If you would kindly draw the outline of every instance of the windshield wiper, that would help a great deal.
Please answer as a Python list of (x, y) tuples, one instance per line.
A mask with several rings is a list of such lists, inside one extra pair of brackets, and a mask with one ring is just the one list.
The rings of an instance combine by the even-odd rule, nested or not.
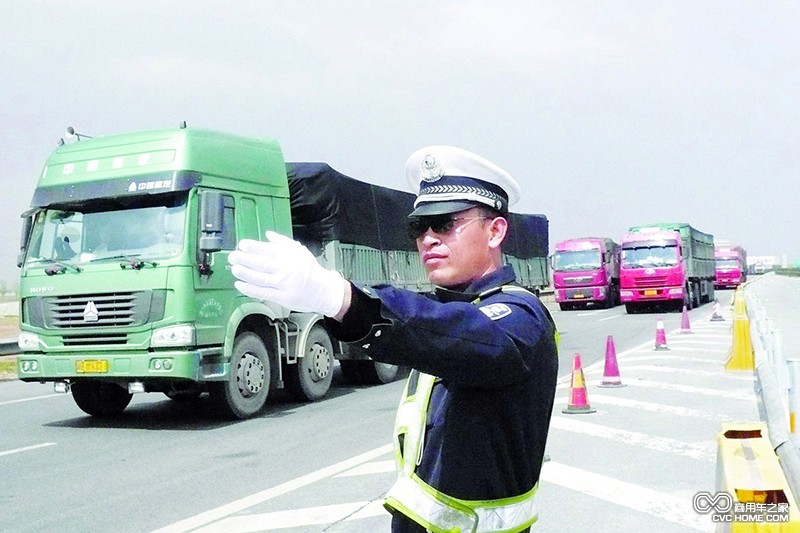
[(129, 268), (136, 270), (138, 270), (145, 266), (157, 267), (157, 263), (154, 261), (144, 261), (138, 258), (140, 254), (121, 254), (119, 255), (99, 257), (90, 260), (89, 262), (94, 262), (120, 260), (121, 258), (120, 267), (124, 269)]
[(67, 263), (54, 259), (46, 259), (50, 264), (44, 268), (45, 273), (49, 276), (60, 274), (65, 272), (68, 270), (73, 270), (79, 274), (82, 270), (80, 267)]

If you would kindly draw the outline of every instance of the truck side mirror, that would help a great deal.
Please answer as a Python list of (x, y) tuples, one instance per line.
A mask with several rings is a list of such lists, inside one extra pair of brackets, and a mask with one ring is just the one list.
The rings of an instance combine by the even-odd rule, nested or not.
[(20, 247), (20, 251), (17, 258), (17, 267), (21, 267), (24, 261), (24, 259), (27, 249), (28, 245), (33, 222), (33, 217), (30, 215), (24, 217), (23, 226), (21, 236)]
[(224, 198), (221, 193), (214, 191), (205, 191), (201, 194), (200, 203), (200, 228), (201, 234), (199, 240), (199, 250), (204, 253), (209, 253), (221, 250), (223, 246), (223, 236), (222, 238), (224, 215)]

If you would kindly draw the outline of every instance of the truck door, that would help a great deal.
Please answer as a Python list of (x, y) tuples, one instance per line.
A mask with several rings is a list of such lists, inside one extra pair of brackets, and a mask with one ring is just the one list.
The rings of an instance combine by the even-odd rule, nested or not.
[[(194, 288), (196, 311), (196, 328), (198, 345), (222, 344), (228, 321), (232, 311), (232, 304), (235, 292), (234, 281), (228, 262), (228, 255), (236, 246), (237, 241), (235, 204), (233, 196), (224, 194), (220, 236), (221, 240), (221, 250), (205, 254), (197, 250), (197, 265), (207, 265), (194, 270)], [(201, 225), (198, 221), (196, 234), (199, 243), (201, 235)], [(198, 212), (198, 219), (202, 214)]]

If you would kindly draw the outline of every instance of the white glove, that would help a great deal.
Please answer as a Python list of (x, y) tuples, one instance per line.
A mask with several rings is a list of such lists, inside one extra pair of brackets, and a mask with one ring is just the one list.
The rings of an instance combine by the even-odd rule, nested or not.
[(266, 235), (268, 242), (244, 239), (239, 242), (237, 249), (228, 255), (232, 274), (241, 281), (235, 281), (235, 287), (243, 294), (262, 300), (274, 302), (295, 311), (316, 312), (332, 317), (339, 313), (344, 304), (346, 291), (350, 290), (349, 284), (338, 272), (323, 268), (308, 249), (300, 243), (278, 233), (267, 231)]

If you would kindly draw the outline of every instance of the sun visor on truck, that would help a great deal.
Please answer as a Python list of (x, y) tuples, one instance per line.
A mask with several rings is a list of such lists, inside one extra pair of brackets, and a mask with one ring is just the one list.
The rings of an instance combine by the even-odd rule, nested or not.
[(201, 177), (197, 172), (183, 170), (118, 178), (96, 179), (89, 181), (56, 185), (35, 188), (31, 207), (45, 207), (53, 205), (62, 205), (100, 199), (169, 193), (170, 192), (190, 190), (200, 181)]
[(286, 166), (289, 184), (290, 202), (294, 237), (314, 251), (327, 242), (337, 240), (344, 243), (366, 246), (381, 250), (399, 250), (416, 251), (416, 245), (408, 236), (406, 230), (406, 216), (412, 211), (415, 198), (413, 194), (363, 182), (340, 173), (325, 163), (307, 162), (288, 162)]

